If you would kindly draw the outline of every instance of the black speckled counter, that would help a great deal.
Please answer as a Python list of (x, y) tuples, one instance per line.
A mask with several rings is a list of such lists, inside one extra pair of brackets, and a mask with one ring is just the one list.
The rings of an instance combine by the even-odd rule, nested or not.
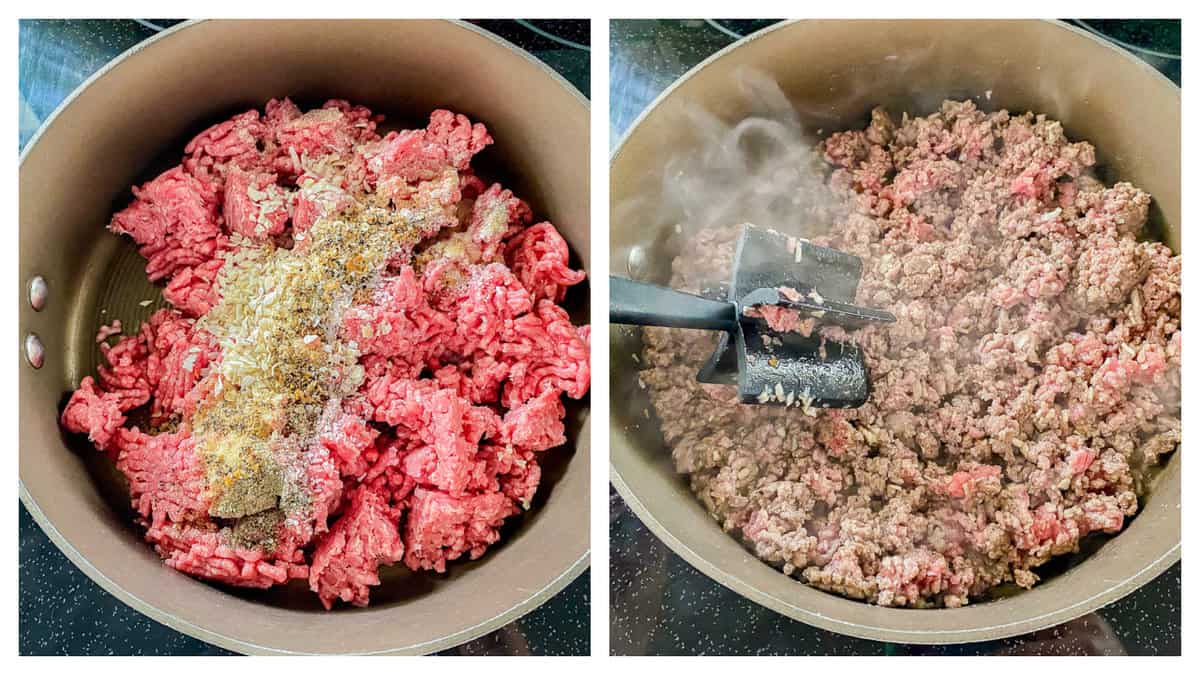
[[(151, 620), (116, 599), (86, 577), (48, 539), (23, 506), (19, 506), (19, 653), (25, 655), (229, 655), (228, 651), (189, 637)], [(19, 37), (19, 149), (23, 147), (41, 123), (73, 89), (115, 56), (178, 20), (151, 19), (140, 22), (131, 20), (20, 21)], [(589, 654), (590, 578), (587, 572), (534, 612), (494, 632), (441, 654), (445, 655), (584, 655)], [(589, 87), (588, 23), (584, 21), (488, 21), (474, 22), (536, 55), (587, 95)]]
[[(1177, 565), (1122, 600), (1067, 624), (1026, 636), (979, 644), (933, 647), (893, 644), (852, 638), (799, 623), (756, 604), (708, 578), (671, 551), (644, 526), (615, 492), (610, 492), (611, 654), (831, 655), (879, 655), (1086, 654), (1179, 655), (1181, 651), (1181, 565)], [(756, 30), (774, 21), (702, 20), (617, 20), (611, 23), (610, 92), (610, 137), (614, 146), (642, 110), (667, 86), (697, 63), (751, 30)], [(1180, 59), (1135, 51), (1179, 84)]]

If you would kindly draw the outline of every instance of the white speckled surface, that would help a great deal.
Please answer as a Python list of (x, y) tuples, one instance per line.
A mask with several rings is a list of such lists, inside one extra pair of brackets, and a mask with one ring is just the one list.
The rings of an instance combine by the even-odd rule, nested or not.
[[(1181, 565), (1176, 564), (1149, 584), (1104, 609), (1053, 629), (1006, 640), (968, 645), (933, 647), (891, 644), (847, 637), (796, 622), (752, 602), (703, 575), (671, 551), (642, 524), (615, 492), (610, 492), (611, 654), (840, 655), (1092, 654), (1175, 655), (1181, 654)], [(769, 22), (682, 20), (614, 20), (610, 30), (610, 140), (614, 146), (641, 111), (666, 87), (700, 61), (734, 41), (730, 33), (759, 28)], [(1178, 66), (1163, 72), (1178, 82)]]
[[(183, 635), (144, 616), (107, 593), (78, 570), (48, 539), (23, 506), (19, 506), (19, 653), (26, 655), (226, 655), (230, 652)], [(20, 149), (41, 123), (76, 86), (118, 54), (156, 32), (153, 28), (134, 21), (73, 20), (65, 21), (20, 21), (19, 43)], [(586, 573), (544, 605), (510, 625), (442, 654), (487, 655), (585, 655), (589, 653), (590, 581)], [(509, 20), (475, 22), (535, 54), (585, 93), (589, 91), (589, 55), (586, 50), (565, 45)], [(574, 43), (586, 43), (590, 32), (586, 21), (537, 21), (534, 28)], [(169, 25), (177, 21), (152, 19), (153, 25)]]

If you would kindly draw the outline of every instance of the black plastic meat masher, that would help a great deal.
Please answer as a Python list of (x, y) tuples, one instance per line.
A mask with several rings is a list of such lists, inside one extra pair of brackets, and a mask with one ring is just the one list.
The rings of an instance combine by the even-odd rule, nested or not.
[(853, 305), (863, 268), (860, 258), (764, 228), (745, 225), (738, 241), (726, 300), (713, 299), (620, 277), (610, 277), (610, 319), (613, 323), (716, 330), (723, 332), (717, 347), (697, 377), (701, 382), (737, 385), (742, 403), (814, 407), (860, 407), (870, 394), (869, 375), (860, 349), (852, 343), (823, 339), (816, 328), (807, 337), (798, 332), (781, 332), (770, 329), (762, 318), (747, 315), (746, 309), (770, 305), (798, 311), (801, 316), (814, 319), (816, 327), (833, 324), (852, 330), (873, 322), (895, 322), (895, 317), (887, 311)]

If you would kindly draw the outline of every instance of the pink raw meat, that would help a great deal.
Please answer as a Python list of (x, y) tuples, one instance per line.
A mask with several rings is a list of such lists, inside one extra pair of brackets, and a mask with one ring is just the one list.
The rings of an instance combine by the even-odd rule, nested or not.
[[(232, 585), (261, 589), (303, 578), (327, 609), (339, 601), (366, 606), (381, 566), (404, 562), (414, 570), (445, 571), (448, 562), (466, 555), (475, 559), (499, 539), (503, 520), (531, 506), (542, 476), (538, 455), (566, 442), (562, 396), (583, 397), (590, 383), (588, 327), (575, 327), (560, 303), (568, 286), (583, 281), (584, 273), (570, 269), (568, 245), (549, 222), (534, 225), (528, 205), (498, 184), (488, 186), (471, 171), (470, 159), (493, 141), (484, 126), (447, 110), (434, 111), (426, 128), (377, 135), (378, 114), (338, 99), (307, 112), (284, 98), (207, 128), (188, 144), (182, 163), (135, 189), (132, 204), (112, 216), (111, 231), (132, 237), (170, 308), (159, 309), (134, 333), (114, 337), (118, 322), (96, 335), (104, 363), (73, 392), (60, 418), (67, 432), (85, 434), (126, 476), (138, 522), (166, 565), (190, 575)], [(356, 360), (337, 379), (361, 368), (361, 385), (319, 402), (308, 436), (275, 426), (263, 445), (265, 462), (277, 462), (284, 482), (272, 507), (236, 518), (214, 517), (215, 496), (246, 474), (212, 473), (208, 453), (226, 439), (203, 436), (206, 407), (255, 379), (227, 380), (224, 346), (244, 338), (208, 323), (234, 263), (226, 258), (252, 246), (304, 256), (313, 224), (368, 203), (405, 211), (414, 237), (386, 251), (377, 276), (332, 316), (333, 325), (316, 325), (297, 339), (314, 348), (341, 346)]]

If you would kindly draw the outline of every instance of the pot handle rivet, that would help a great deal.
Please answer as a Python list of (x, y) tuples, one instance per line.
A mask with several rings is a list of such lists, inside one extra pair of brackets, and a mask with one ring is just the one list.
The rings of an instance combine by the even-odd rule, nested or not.
[(627, 266), (628, 274), (630, 279), (639, 280), (647, 279), (647, 265), (645, 249), (640, 245), (635, 245), (630, 250), (628, 255)]
[(44, 365), (45, 352), (43, 344), (39, 337), (35, 333), (30, 333), (26, 336), (24, 346), (25, 352), (25, 356), (29, 364), (35, 369), (39, 369)]
[(29, 302), (31, 307), (36, 311), (41, 311), (45, 307), (48, 296), (48, 286), (46, 280), (41, 275), (36, 275), (29, 281)]

